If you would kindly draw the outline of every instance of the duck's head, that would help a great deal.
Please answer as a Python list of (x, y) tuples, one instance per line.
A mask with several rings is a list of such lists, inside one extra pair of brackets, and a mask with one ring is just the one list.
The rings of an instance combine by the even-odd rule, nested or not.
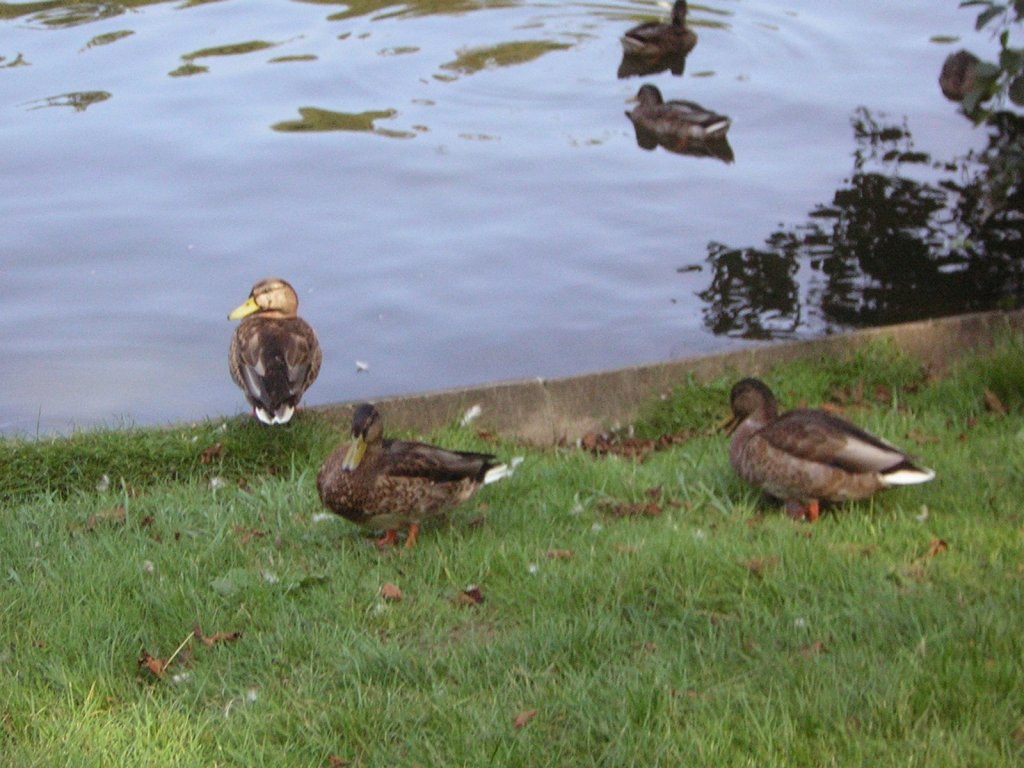
[(733, 415), (724, 425), (729, 433), (735, 430), (743, 421), (752, 416), (756, 416), (759, 421), (767, 422), (773, 420), (777, 415), (777, 402), (769, 387), (760, 380), (755, 378), (745, 378), (735, 384), (731, 390), (730, 399), (730, 404)]
[(368, 446), (379, 442), (383, 435), (383, 423), (380, 414), (372, 404), (363, 403), (356, 408), (353, 414), (351, 431), (352, 441), (347, 450), (341, 467), (348, 472), (357, 468), (362, 460)]
[(657, 86), (648, 83), (641, 86), (635, 97), (631, 101), (639, 103), (642, 106), (651, 106), (663, 104), (663, 97)]
[(673, 26), (685, 26), (685, 19), (688, 9), (686, 0), (676, 0), (673, 6), (671, 14), (671, 18)]
[(271, 317), (293, 317), (297, 314), (298, 300), (296, 292), (288, 282), (280, 278), (272, 277), (261, 280), (253, 286), (247, 301), (232, 311), (228, 316), (228, 320), (237, 320), (258, 313)]

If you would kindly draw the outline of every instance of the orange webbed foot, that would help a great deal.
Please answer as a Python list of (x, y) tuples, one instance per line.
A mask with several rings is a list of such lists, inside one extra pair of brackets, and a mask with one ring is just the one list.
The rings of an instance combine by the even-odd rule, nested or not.
[(397, 529), (392, 529), (387, 531), (386, 531), (384, 536), (376, 540), (375, 543), (378, 549), (385, 549), (394, 545), (397, 537)]
[(812, 523), (816, 521), (819, 517), (819, 504), (817, 500), (812, 500), (806, 504), (793, 500), (786, 501), (786, 510), (790, 517), (796, 520), (804, 519)]
[(419, 525), (415, 523), (411, 523), (409, 526), (408, 533), (405, 545), (405, 549), (409, 549), (412, 548), (418, 535)]
[(814, 500), (807, 505), (807, 509), (806, 516), (808, 521), (812, 523), (817, 521), (819, 517), (819, 505), (818, 501)]

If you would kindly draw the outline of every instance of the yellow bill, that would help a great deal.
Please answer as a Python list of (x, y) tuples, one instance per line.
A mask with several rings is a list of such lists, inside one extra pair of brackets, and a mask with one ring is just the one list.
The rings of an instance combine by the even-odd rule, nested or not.
[(730, 414), (730, 415), (719, 422), (716, 427), (716, 432), (725, 431), (727, 435), (731, 435), (738, 426), (740, 422), (735, 415)]
[(355, 438), (350, 444), (347, 450), (341, 467), (346, 471), (353, 471), (359, 466), (366, 450), (367, 444), (365, 440), (361, 436)]
[(228, 315), (228, 320), (237, 320), (250, 315), (256, 312), (260, 309), (255, 300), (251, 295), (246, 302), (235, 309)]

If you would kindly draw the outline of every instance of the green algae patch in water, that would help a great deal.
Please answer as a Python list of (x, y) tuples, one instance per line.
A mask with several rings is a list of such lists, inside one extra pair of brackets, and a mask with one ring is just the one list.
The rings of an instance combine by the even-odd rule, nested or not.
[(357, 113), (336, 112), (313, 107), (304, 107), (299, 109), (301, 119), (276, 123), (272, 126), (274, 130), (285, 132), (317, 132), (332, 131), (369, 132), (394, 138), (410, 138), (415, 135), (410, 132), (383, 129), (375, 125), (375, 121), (397, 117), (397, 111), (392, 109)]
[(569, 49), (572, 45), (545, 41), (518, 41), (487, 47), (469, 49), (461, 51), (455, 60), (441, 65), (441, 68), (463, 74), (474, 74), (485, 69), (511, 66), (531, 62), (552, 51)]

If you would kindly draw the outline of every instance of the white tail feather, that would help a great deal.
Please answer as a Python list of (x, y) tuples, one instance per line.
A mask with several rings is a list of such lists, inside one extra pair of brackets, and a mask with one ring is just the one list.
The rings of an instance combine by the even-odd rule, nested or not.
[(263, 408), (257, 407), (255, 409), (258, 419), (264, 424), (271, 425), (285, 424), (290, 420), (294, 412), (294, 408), (290, 406), (283, 406), (278, 414), (272, 414)]
[(930, 481), (936, 476), (933, 470), (925, 468), (917, 469), (902, 469), (894, 471), (890, 473), (882, 473), (882, 477), (887, 485), (909, 485), (918, 484)]
[(484, 485), (492, 483), (512, 475), (518, 465), (522, 463), (524, 457), (515, 457), (506, 464), (497, 465), (488, 470), (485, 474), (483, 482)]

